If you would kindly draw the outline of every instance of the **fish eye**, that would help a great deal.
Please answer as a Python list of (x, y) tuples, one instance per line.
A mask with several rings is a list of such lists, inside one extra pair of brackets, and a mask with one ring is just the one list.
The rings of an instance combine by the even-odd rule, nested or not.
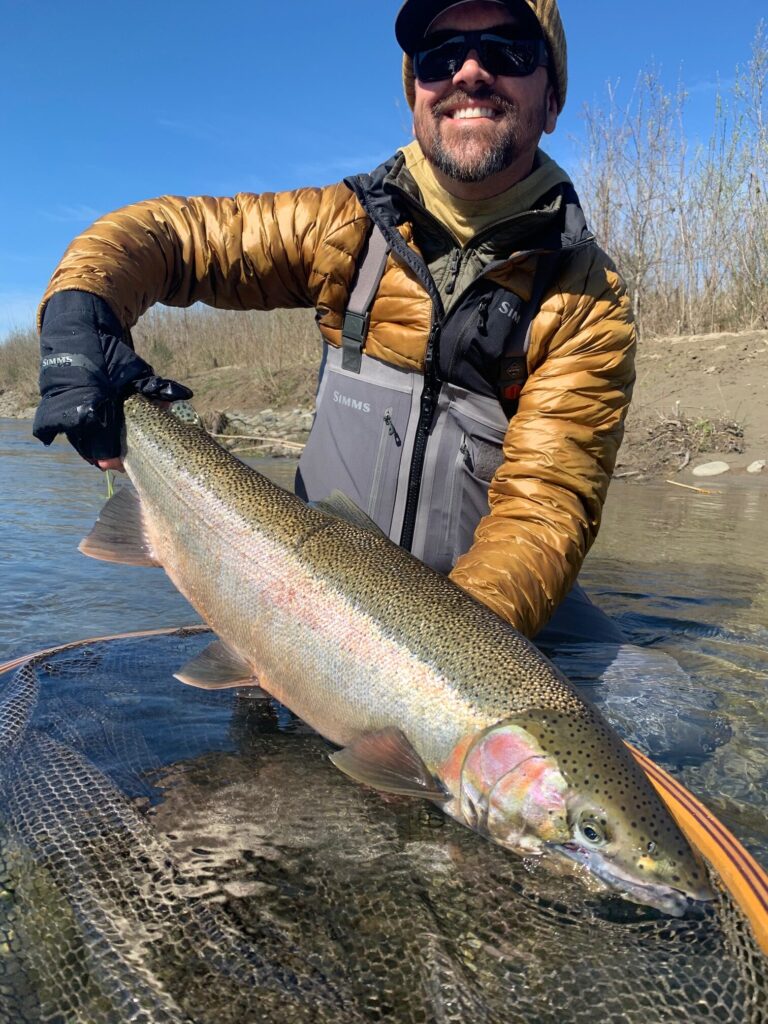
[(583, 838), (589, 845), (596, 846), (604, 845), (607, 839), (603, 826), (593, 818), (584, 818), (579, 824), (579, 830)]

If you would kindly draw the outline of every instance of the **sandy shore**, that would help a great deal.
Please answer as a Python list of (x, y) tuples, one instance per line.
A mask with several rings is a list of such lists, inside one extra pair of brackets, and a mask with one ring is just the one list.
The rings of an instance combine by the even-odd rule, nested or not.
[(684, 483), (706, 485), (707, 478), (696, 477), (694, 469), (715, 461), (726, 463), (730, 470), (716, 477), (718, 483), (740, 479), (768, 483), (768, 466), (760, 473), (747, 474), (747, 467), (768, 458), (768, 330), (748, 333), (699, 335), (641, 340), (638, 350), (637, 381), (622, 448), (619, 454), (615, 475), (627, 479), (670, 478)]

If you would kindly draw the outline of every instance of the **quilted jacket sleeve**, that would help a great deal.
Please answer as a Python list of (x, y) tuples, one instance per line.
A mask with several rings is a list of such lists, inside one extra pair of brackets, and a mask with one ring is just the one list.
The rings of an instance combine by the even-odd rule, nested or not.
[(309, 188), (287, 193), (241, 194), (228, 198), (167, 196), (131, 205), (101, 218), (70, 244), (43, 297), (39, 315), (52, 294), (69, 288), (99, 294), (110, 306), (126, 327), (131, 327), (154, 302), (185, 307), (199, 301), (224, 309), (262, 309), (316, 305), (323, 281), (314, 268), (315, 245), (328, 215), (351, 195), (343, 184), (322, 189)]
[(535, 635), (545, 624), (574, 581), (599, 528), (603, 503), (623, 434), (623, 426), (634, 382), (635, 329), (626, 288), (605, 254), (595, 248), (572, 259), (562, 273), (556, 290), (547, 296), (533, 325), (529, 362), (530, 374), (523, 391), (517, 415), (511, 420), (504, 443), (505, 460), (492, 482), (490, 494), (491, 514), (480, 521), (472, 548), (456, 562), (451, 578), (530, 637)]

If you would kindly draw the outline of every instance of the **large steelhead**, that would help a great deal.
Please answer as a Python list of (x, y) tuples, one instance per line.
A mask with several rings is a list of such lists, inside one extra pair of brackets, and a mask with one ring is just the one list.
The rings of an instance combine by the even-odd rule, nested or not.
[(161, 567), (221, 639), (178, 673), (185, 682), (208, 686), (259, 685), (341, 749), (331, 759), (351, 777), (386, 791), (418, 795), (438, 801), (447, 813), (513, 851), (530, 856), (546, 855), (551, 866), (588, 867), (590, 877), (632, 900), (679, 914), (693, 901), (710, 898), (706, 872), (623, 743), (597, 711), (580, 697), (558, 670), (526, 639), (482, 604), (386, 538), (339, 495), (331, 511), (310, 507), (234, 458), (203, 431), (134, 396), (125, 402), (124, 466), (136, 489), (124, 487), (106, 506), (81, 550), (96, 558)]

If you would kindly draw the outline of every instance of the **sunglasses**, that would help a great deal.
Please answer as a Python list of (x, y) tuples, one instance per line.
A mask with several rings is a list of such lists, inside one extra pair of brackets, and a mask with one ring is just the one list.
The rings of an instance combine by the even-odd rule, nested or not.
[(525, 40), (509, 38), (490, 31), (468, 31), (464, 32), (452, 32), (424, 39), (423, 47), (413, 55), (415, 76), (422, 82), (433, 82), (446, 80), (454, 77), (464, 64), (470, 51), (476, 51), (481, 65), (491, 74), (515, 77), (530, 76), (539, 66), (548, 66), (548, 56), (546, 44), (543, 40)]

